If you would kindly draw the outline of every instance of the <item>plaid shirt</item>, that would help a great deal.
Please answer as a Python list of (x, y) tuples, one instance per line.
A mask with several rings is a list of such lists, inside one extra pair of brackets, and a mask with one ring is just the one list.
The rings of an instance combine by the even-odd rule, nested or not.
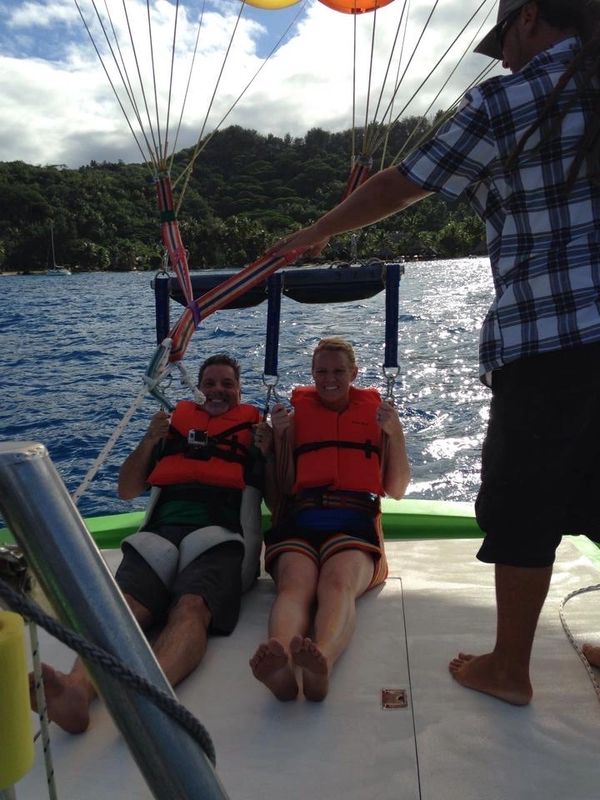
[(587, 162), (583, 163), (569, 196), (564, 190), (564, 184), (598, 88), (585, 83), (578, 72), (559, 95), (558, 108), (574, 102), (561, 124), (556, 108), (542, 127), (542, 134), (550, 133), (540, 146), (540, 128), (529, 138), (515, 168), (508, 172), (505, 165), (519, 139), (541, 113), (549, 95), (582, 42), (571, 36), (534, 57), (522, 70), (510, 76), (494, 77), (467, 93), (457, 114), (431, 139), (408, 156), (397, 168), (415, 184), (454, 200), (463, 195), (485, 222), (496, 297), (484, 320), (480, 340), (480, 366), (482, 375), (514, 360), (549, 351), (600, 341), (600, 185), (589, 180)]

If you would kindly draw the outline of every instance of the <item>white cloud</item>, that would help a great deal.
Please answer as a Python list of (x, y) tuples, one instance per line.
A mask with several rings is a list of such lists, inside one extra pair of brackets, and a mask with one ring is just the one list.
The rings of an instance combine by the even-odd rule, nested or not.
[[(94, 160), (140, 161), (141, 156), (82, 25), (73, 0), (50, 0), (0, 6), (0, 93), (3, 124), (0, 136), (0, 158), (39, 164), (65, 163), (72, 167)], [(373, 15), (354, 17), (332, 11), (317, 0), (309, 0), (293, 34), (264, 67), (225, 124), (235, 123), (268, 134), (301, 136), (313, 126), (339, 131), (351, 126), (353, 27), (357, 27), (357, 125), (364, 120)], [(207, 3), (184, 120), (185, 134), (178, 140), (178, 148), (192, 145), (201, 129), (239, 10), (238, 0), (213, 0)], [(261, 55), (284, 30), (289, 14), (279, 22), (277, 11), (242, 16), (226, 63), (208, 123), (208, 130), (218, 123), (263, 61)], [(481, 0), (441, 0), (393, 105), (396, 114)], [(165, 0), (153, 0), (152, 7), (153, 45), (160, 124), (164, 133), (171, 66), (174, 4)], [(193, 50), (201, 0), (180, 7), (172, 95), (170, 144), (173, 139)], [(397, 0), (378, 12), (370, 107), (373, 112), (387, 65), (404, 0)], [(154, 91), (145, 0), (126, 0), (130, 24), (155, 131)], [(486, 12), (497, 4), (490, 0), (449, 58), (407, 111), (421, 113), (475, 33)], [(144, 121), (145, 115), (126, 21), (121, 10), (121, 0), (108, 0), (129, 76)], [(454, 77), (449, 88), (434, 106), (434, 111), (451, 102), (486, 61), (478, 56), (469, 56)], [(413, 0), (405, 50), (409, 54), (431, 8), (432, 0)], [(90, 0), (79, 0), (101, 50), (107, 50), (99, 27), (90, 11)], [(390, 67), (382, 109), (387, 105), (397, 67), (395, 63)], [(106, 60), (116, 85), (122, 85), (110, 58)], [(120, 95), (129, 115), (132, 109), (120, 87)]]

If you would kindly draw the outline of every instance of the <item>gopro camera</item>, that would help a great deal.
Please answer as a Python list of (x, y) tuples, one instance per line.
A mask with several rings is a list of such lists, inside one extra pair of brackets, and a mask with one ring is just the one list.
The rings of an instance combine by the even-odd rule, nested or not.
[(205, 431), (191, 429), (188, 433), (188, 445), (195, 447), (206, 447), (208, 444), (208, 433)]

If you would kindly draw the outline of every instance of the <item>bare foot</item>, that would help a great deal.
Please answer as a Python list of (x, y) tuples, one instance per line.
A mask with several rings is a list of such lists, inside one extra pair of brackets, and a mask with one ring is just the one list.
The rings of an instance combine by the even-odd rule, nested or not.
[(530, 702), (532, 695), (532, 688), (528, 676), (524, 675), (519, 676), (509, 675), (505, 669), (501, 667), (493, 653), (477, 656), (459, 653), (458, 657), (452, 660), (449, 665), (450, 674), (463, 686), (488, 694), (513, 705), (526, 705)]
[(326, 658), (315, 643), (311, 639), (297, 636), (291, 640), (290, 647), (292, 662), (303, 669), (303, 691), (306, 698), (312, 701), (319, 702), (325, 699), (329, 688), (329, 666)]
[[(42, 677), (49, 719), (57, 724), (65, 731), (75, 734), (84, 732), (89, 727), (89, 716), (90, 694), (80, 682), (71, 680), (70, 676), (55, 669), (48, 664), (42, 663)], [(34, 674), (30, 673), (29, 678), (31, 707), (34, 711), (38, 711), (35, 691)]]
[(276, 639), (272, 638), (259, 646), (255, 654), (250, 660), (250, 666), (255, 677), (267, 686), (280, 701), (289, 701), (295, 699), (298, 693), (298, 684), (287, 653), (283, 645)]
[(588, 661), (591, 665), (595, 667), (600, 668), (600, 646), (595, 646), (588, 644), (584, 644), (582, 647), (582, 651)]

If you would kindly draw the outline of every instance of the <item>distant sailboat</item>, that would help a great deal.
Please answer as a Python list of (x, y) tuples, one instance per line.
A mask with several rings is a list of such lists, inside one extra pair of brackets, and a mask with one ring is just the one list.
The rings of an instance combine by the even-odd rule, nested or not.
[(71, 271), (67, 267), (63, 266), (57, 265), (55, 255), (54, 234), (53, 229), (53, 225), (51, 222), (50, 228), (51, 242), (51, 246), (52, 266), (46, 270), (46, 274), (54, 276), (65, 275), (71, 275)]

